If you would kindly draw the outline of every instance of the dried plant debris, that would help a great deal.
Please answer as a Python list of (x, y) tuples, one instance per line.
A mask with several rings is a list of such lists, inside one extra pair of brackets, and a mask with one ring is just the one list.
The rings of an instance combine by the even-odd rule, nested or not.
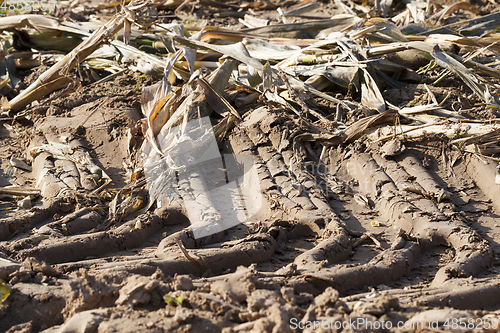
[(292, 1), (138, 0), (100, 3), (64, 0), (37, 12), (26, 3), (0, 8), (0, 332), (270, 332), (475, 331), (500, 329), (500, 288), (498, 272), (500, 247), (500, 108), (499, 5), (496, 0), (454, 3), (439, 1)]

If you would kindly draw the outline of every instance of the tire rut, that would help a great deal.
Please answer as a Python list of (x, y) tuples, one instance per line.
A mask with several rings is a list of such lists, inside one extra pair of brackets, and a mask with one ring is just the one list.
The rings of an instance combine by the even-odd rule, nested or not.
[[(382, 155), (380, 145), (349, 144), (342, 149), (317, 144), (297, 126), (297, 120), (284, 111), (263, 107), (254, 111), (236, 128), (232, 130), (221, 152), (244, 155), (254, 160), (263, 201), (262, 208), (250, 220), (224, 231), (200, 239), (194, 236), (184, 199), (207, 208), (212, 204), (209, 197), (200, 198), (196, 193), (205, 191), (207, 185), (189, 178), (178, 178), (175, 205), (108, 224), (99, 199), (82, 197), (70, 190), (63, 196), (25, 214), (2, 220), (0, 251), (9, 263), (1, 268), (2, 276), (13, 281), (21, 294), (29, 290), (27, 282), (50, 283), (46, 293), (57, 301), (52, 309), (65, 309), (63, 316), (46, 325), (70, 324), (77, 320), (112, 322), (112, 313), (129, 316), (120, 306), (129, 302), (139, 309), (148, 303), (157, 309), (164, 305), (160, 295), (172, 293), (193, 303), (202, 302), (209, 313), (220, 313), (219, 321), (234, 321), (234, 317), (222, 316), (221, 307), (231, 309), (240, 321), (252, 321), (257, 310), (263, 308), (267, 297), (281, 306), (266, 313), (284, 318), (322, 314), (326, 307), (332, 307), (344, 317), (358, 314), (379, 315), (397, 307), (401, 314), (411, 307), (448, 306), (460, 309), (472, 309), (481, 304), (498, 308), (498, 283), (492, 280), (498, 260), (498, 233), (493, 224), (500, 211), (497, 193), (482, 176), (493, 168), (472, 156), (461, 156), (451, 165), (442, 158), (442, 153), (453, 154), (438, 137), (424, 143), (407, 141), (405, 150), (398, 156)], [(26, 262), (44, 262), (55, 265), (57, 275), (48, 279), (46, 270), (33, 268)], [(87, 280), (97, 281), (105, 296), (102, 300), (90, 295), (85, 286)], [(23, 309), (24, 298), (15, 296), (9, 304)], [(92, 314), (85, 311), (99, 306), (112, 307), (107, 311)], [(26, 318), (7, 315), (14, 324), (22, 324)], [(75, 308), (70, 305), (76, 299), (91, 306)], [(172, 329), (183, 323), (176, 320), (164, 323)], [(36, 317), (34, 327), (43, 328), (44, 319)], [(49, 216), (74, 212), (51, 222)], [(391, 299), (405, 297), (395, 307)], [(59, 283), (65, 291), (49, 287)], [(321, 303), (326, 294), (333, 302)], [(109, 225), (108, 230), (96, 231), (104, 224)], [(68, 290), (72, 290), (73, 297), (63, 297)], [(305, 304), (311, 305), (307, 311), (300, 310)], [(241, 306), (245, 300), (250, 309)], [(46, 301), (39, 297), (36, 304)]]

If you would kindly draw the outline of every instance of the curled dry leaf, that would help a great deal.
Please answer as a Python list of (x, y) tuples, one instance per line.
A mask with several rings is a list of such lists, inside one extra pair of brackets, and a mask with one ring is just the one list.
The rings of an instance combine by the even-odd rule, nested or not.
[(472, 89), (472, 91), (486, 103), (491, 104), (499, 104), (496, 100), (490, 93), (487, 86), (481, 82), (476, 75), (469, 70), (462, 64), (441, 50), (438, 45), (435, 45), (431, 53), (435, 60), (437, 64), (449, 70), (461, 78), (467, 86)]

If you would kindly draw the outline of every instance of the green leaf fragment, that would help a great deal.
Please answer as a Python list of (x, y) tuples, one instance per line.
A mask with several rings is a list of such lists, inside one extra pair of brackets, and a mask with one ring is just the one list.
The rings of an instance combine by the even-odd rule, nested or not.
[(183, 300), (182, 296), (177, 297), (173, 297), (169, 295), (164, 295), (163, 299), (167, 304), (177, 306), (182, 306)]
[(0, 281), (0, 303), (1, 303), (7, 299), (10, 294), (10, 289), (8, 285), (8, 284), (1, 280)]

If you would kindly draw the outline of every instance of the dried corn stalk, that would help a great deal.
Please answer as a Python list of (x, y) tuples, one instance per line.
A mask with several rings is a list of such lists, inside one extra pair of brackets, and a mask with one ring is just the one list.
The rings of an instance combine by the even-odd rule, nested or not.
[[(97, 30), (89, 37), (44, 73), (23, 92), (10, 101), (10, 108), (15, 111), (18, 111), (35, 100), (47, 95), (56, 90), (66, 86), (72, 81), (68, 74), (72, 69), (85, 59), (104, 43), (111, 39), (116, 32), (123, 28), (125, 21), (130, 19), (134, 12), (148, 5), (148, 1), (134, 0), (125, 8), (108, 22)], [(24, 20), (32, 19), (30, 17)], [(22, 24), (26, 21), (20, 21)]]

